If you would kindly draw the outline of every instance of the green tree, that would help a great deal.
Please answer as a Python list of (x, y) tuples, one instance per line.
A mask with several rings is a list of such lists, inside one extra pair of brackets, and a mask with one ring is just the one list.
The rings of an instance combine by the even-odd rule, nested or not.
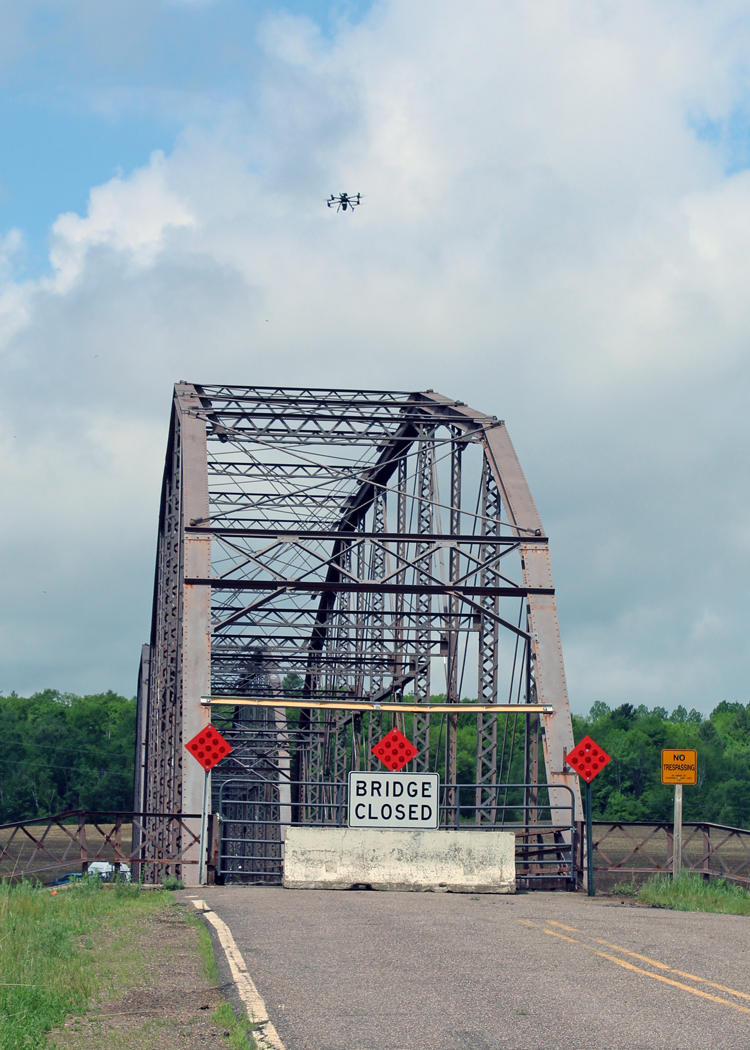
[(30, 697), (0, 696), (0, 714), (4, 729), (0, 743), (0, 821), (5, 822), (52, 814), (70, 809), (127, 810), (132, 806), (136, 701), (110, 692), (82, 697), (47, 689)]
[(673, 801), (673, 788), (661, 784), (660, 764), (662, 748), (696, 748), (698, 752), (698, 784), (684, 789), (684, 819), (709, 821), (743, 827), (750, 826), (750, 705), (722, 701), (705, 720), (699, 712), (679, 706), (670, 715), (664, 708), (625, 704), (612, 711), (600, 701), (592, 705), (588, 717), (573, 716), (574, 735), (576, 742), (589, 733), (613, 759), (592, 783), (595, 817), (611, 820), (671, 820)]
[(304, 684), (304, 679), (298, 674), (294, 673), (290, 673), (284, 676), (282, 683), (283, 692), (288, 696), (297, 697), (302, 695)]

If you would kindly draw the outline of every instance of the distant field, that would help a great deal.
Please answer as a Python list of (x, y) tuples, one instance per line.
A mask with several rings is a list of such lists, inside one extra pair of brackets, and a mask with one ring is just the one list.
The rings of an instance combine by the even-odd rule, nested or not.
[[(658, 829), (633, 856), (629, 855), (637, 843), (643, 841), (652, 829), (645, 826), (636, 826), (625, 830), (615, 829), (604, 838), (607, 829), (594, 826), (594, 844), (602, 839), (599, 849), (594, 852), (594, 863), (597, 886), (603, 888), (624, 881), (642, 882), (648, 877), (648, 873), (640, 874), (636, 870), (647, 868), (653, 871), (658, 864), (662, 870), (668, 870), (668, 841), (666, 831)], [(706, 871), (713, 875), (736, 874), (750, 879), (750, 832), (740, 838), (736, 836), (730, 838), (721, 847), (718, 854), (711, 857), (708, 866), (703, 866), (704, 843), (703, 832), (699, 830), (688, 840), (693, 832), (693, 828), (684, 828), (683, 833), (683, 869), (695, 864), (698, 871)], [(727, 834), (718, 829), (711, 829), (710, 846), (715, 847)], [(607, 864), (603, 853), (614, 866), (626, 861), (616, 873), (603, 870)]]
[[(46, 821), (36, 825), (27, 825), (28, 832), (43, 843), (41, 848), (19, 829), (11, 841), (12, 829), (0, 832), (0, 877), (28, 869), (28, 873), (46, 883), (65, 874), (81, 871), (81, 849), (61, 827), (53, 826), (48, 829)], [(102, 823), (98, 828), (92, 824), (86, 824), (86, 840), (89, 853), (97, 853), (96, 860), (114, 861), (114, 842), (106, 843), (106, 838), (114, 829), (114, 823)], [(121, 850), (126, 855), (132, 851), (132, 824), (123, 824), (121, 830)], [(67, 825), (71, 834), (77, 835), (77, 824)]]

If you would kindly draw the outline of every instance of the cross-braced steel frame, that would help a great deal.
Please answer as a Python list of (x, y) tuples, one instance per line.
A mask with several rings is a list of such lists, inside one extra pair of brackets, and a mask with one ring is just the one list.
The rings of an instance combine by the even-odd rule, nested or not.
[[(212, 718), (237, 747), (232, 759), (212, 774), (215, 806), (224, 782), (287, 783), (275, 801), (304, 820), (305, 808), (326, 804), (326, 785), (341, 783), (349, 769), (374, 768), (371, 745), (393, 724), (406, 728), (418, 751), (413, 770), (439, 769), (446, 785), (473, 782), (478, 823), (498, 826), (498, 786), (521, 778), (533, 792), (539, 776), (538, 743), (541, 736), (552, 823), (556, 806), (568, 805), (572, 787), (580, 815), (577, 778), (564, 771), (563, 753), (573, 740), (547, 539), (504, 422), (432, 391), (414, 393), (176, 384), (162, 492), (151, 639), (143, 652), (139, 691), (139, 771), (134, 808), (152, 812), (198, 812), (204, 775), (182, 745), (212, 717), (205, 698), (224, 702)], [(460, 716), (472, 709), (465, 696), (477, 699), (475, 769), (458, 770)], [(447, 708), (438, 715), (428, 710), (439, 694)]]

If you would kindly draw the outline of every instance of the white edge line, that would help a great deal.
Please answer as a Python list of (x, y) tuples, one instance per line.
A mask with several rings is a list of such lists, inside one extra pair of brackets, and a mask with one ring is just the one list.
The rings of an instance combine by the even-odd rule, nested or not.
[(252, 1021), (263, 1025), (262, 1029), (252, 1032), (260, 1050), (286, 1050), (275, 1028), (269, 1019), (265, 1005), (250, 976), (243, 958), (228, 927), (208, 906), (204, 900), (195, 899), (191, 902), (214, 928), (227, 960), (239, 997), (245, 1006)]

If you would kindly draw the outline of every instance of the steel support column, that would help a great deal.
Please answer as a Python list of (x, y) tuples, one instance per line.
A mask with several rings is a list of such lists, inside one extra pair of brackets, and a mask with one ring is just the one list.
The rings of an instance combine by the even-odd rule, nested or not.
[[(433, 555), (434, 544), (427, 539), (417, 543), (415, 563), (417, 570), (416, 579), (418, 588), (424, 588), (417, 594), (417, 606), (414, 696), (417, 703), (427, 703), (430, 697), (432, 638), (434, 627), (432, 620), (432, 596), (426, 589), (432, 583)], [(421, 535), (429, 535), (433, 533), (434, 476), (433, 471), (433, 452), (430, 440), (431, 431), (425, 428), (420, 432), (417, 459), (417, 476), (415, 481), (418, 530)], [(412, 763), (415, 772), (429, 772), (429, 738), (430, 716), (414, 713), (412, 741), (418, 753)]]

